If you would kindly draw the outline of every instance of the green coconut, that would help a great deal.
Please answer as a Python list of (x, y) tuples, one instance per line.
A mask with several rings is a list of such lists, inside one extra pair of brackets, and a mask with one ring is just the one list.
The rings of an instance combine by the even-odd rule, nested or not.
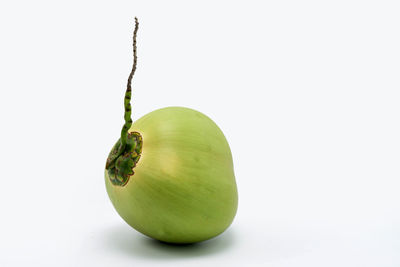
[(170, 107), (159, 109), (149, 113), (132, 124), (131, 115), (131, 81), (136, 68), (136, 36), (138, 28), (138, 22), (135, 17), (135, 28), (133, 36), (134, 65), (128, 79), (128, 83), (125, 98), (125, 123), (121, 132), (121, 136), (112, 149), (107, 160), (105, 174), (105, 180), (107, 192), (112, 203), (118, 213), (131, 227), (148, 236), (164, 242), (175, 243), (191, 243), (203, 241), (219, 235), (229, 227), (235, 216), (238, 204), (238, 196), (234, 173), (232, 156), (229, 145), (223, 133), (215, 123), (207, 116), (192, 109), (181, 107)]

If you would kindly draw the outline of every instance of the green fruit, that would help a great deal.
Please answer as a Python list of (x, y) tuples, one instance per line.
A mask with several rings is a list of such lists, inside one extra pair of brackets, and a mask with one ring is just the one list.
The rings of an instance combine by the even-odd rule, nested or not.
[(176, 243), (189, 243), (201, 241), (211, 238), (223, 232), (231, 223), (235, 215), (237, 207), (237, 193), (231, 153), (227, 142), (223, 134), (213, 121), (201, 113), (190, 109), (177, 107), (171, 107), (154, 111), (144, 116), (134, 123), (129, 132), (139, 132), (143, 139), (141, 157), (134, 169), (134, 173), (125, 186), (114, 185), (109, 178), (108, 171), (105, 176), (107, 191), (114, 206), (122, 218), (130, 225), (141, 233), (162, 241)]
[(106, 163), (105, 179), (107, 192), (115, 208), (122, 218), (131, 226), (143, 234), (161, 241), (173, 243), (192, 243), (206, 240), (218, 235), (228, 228), (236, 214), (238, 199), (231, 152), (228, 144), (222, 132), (212, 120), (200, 112), (188, 108), (178, 107), (170, 107), (156, 110), (142, 117), (133, 124), (130, 118), (130, 84), (136, 65), (136, 44), (135, 39), (138, 25), (137, 20), (134, 35), (134, 67), (128, 81), (128, 87), (125, 99), (125, 124), (121, 133), (121, 137), (111, 151)]

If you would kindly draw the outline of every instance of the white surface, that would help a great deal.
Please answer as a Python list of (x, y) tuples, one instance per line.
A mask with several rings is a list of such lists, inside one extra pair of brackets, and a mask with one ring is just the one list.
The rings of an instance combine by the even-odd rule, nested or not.
[[(2, 169), (0, 193), (0, 266), (319, 266), (363, 266), (400, 267), (400, 75), (400, 5), (398, 1), (195, 1), (58, 1), (40, 1), (1, 1), (0, 6), (0, 73), (1, 163)], [(141, 22), (138, 40), (139, 63), (134, 82), (133, 112), (135, 119), (157, 108), (176, 105), (194, 108), (210, 116), (224, 131), (233, 152), (240, 199), (237, 217), (229, 230), (214, 240), (193, 246), (173, 247), (154, 242), (129, 228), (115, 212), (105, 192), (103, 173), (106, 156), (119, 135), (123, 120), (123, 94), (131, 63), (131, 34), (135, 14)]]

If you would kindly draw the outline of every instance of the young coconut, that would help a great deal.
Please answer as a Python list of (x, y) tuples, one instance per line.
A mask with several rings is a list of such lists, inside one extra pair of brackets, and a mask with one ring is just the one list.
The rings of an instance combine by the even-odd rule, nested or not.
[(136, 17), (133, 37), (133, 48), (134, 62), (128, 80), (124, 103), (125, 107), (125, 123), (122, 129), (120, 138), (111, 150), (106, 163), (105, 178), (107, 192), (112, 203), (119, 214), (131, 227), (148, 236), (161, 241), (171, 243), (192, 243), (207, 240), (220, 234), (229, 227), (233, 220), (237, 211), (238, 199), (231, 152), (227, 141), (222, 132), (214, 122), (204, 114), (188, 108), (178, 107), (169, 107), (156, 110), (144, 116), (132, 124), (131, 113), (131, 82), (137, 65), (136, 44), (136, 37), (139, 25)]

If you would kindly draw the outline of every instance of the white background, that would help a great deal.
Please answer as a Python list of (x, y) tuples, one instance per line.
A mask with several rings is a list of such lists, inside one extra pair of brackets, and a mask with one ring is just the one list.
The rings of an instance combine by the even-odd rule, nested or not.
[[(0, 266), (334, 266), (400, 266), (400, 5), (398, 1), (79, 1), (36, 1), (0, 1), (0, 108), (1, 127), (0, 246)], [(210, 116), (223, 130), (231, 146), (240, 198), (237, 216), (230, 228), (218, 238), (196, 245), (180, 247), (164, 245), (145, 237), (126, 225), (114, 210), (105, 191), (103, 171), (107, 154), (118, 137), (123, 123), (123, 96), (132, 60), (131, 43), (134, 15), (140, 19), (138, 42), (139, 63), (133, 85), (133, 112), (136, 119), (155, 109), (167, 106), (184, 106), (196, 109)]]

